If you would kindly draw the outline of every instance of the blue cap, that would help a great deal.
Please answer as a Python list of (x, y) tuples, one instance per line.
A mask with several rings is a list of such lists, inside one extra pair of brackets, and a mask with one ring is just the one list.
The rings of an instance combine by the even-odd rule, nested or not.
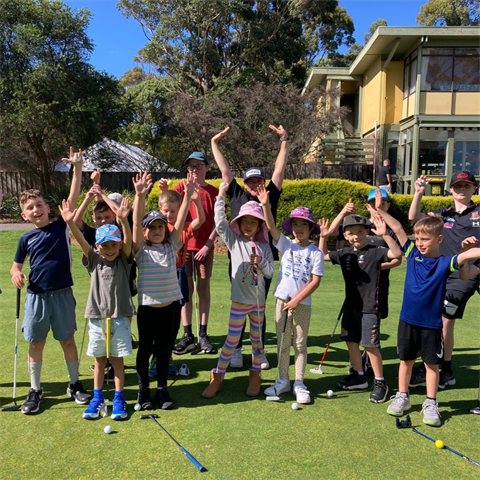
[(118, 227), (114, 225), (109, 224), (99, 227), (96, 231), (95, 240), (97, 245), (100, 245), (106, 242), (111, 241), (118, 243), (122, 241), (121, 233)]
[[(368, 195), (367, 203), (375, 199), (375, 193), (377, 189), (374, 189), (370, 191)], [(378, 190), (380, 190), (382, 197), (383, 200), (390, 201), (387, 192), (384, 190), (379, 188)]]
[(142, 223), (143, 228), (148, 228), (154, 221), (159, 220), (160, 220), (167, 224), (168, 222), (167, 218), (161, 213), (157, 211), (150, 211), (149, 213), (144, 216)]
[(185, 164), (188, 164), (189, 160), (194, 159), (204, 161), (208, 166), (209, 164), (208, 158), (204, 153), (200, 152), (194, 152), (189, 156), (185, 162)]

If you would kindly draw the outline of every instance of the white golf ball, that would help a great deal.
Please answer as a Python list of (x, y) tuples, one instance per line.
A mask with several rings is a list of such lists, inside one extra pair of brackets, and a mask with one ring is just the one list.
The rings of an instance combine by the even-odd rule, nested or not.
[(104, 431), (106, 434), (110, 434), (112, 431), (112, 427), (109, 425), (108, 425), (104, 427)]
[(221, 186), (225, 186), (228, 184), (224, 182), (223, 182), (219, 185)]
[(327, 392), (327, 396), (329, 397), (333, 397), (334, 393), (332, 390), (328, 390)]
[(292, 409), (294, 410), (298, 410), (299, 406), (298, 403), (293, 403), (292, 405)]
[(134, 406), (134, 410), (136, 411), (140, 411), (141, 409), (141, 405), (138, 403), (137, 402)]

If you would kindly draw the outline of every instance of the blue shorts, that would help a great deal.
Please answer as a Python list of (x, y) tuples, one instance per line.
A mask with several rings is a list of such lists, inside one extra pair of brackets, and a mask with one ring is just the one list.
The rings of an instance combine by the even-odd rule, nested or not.
[(25, 310), (22, 328), (25, 340), (31, 343), (36, 343), (44, 341), (47, 337), (51, 326), (54, 338), (59, 341), (65, 341), (72, 338), (76, 329), (75, 311), (76, 303), (71, 287), (64, 289), (40, 294), (28, 293), (26, 299), (24, 308)]
[[(123, 357), (132, 354), (131, 324), (127, 317), (121, 318), (111, 318), (111, 325), (110, 357)], [(89, 342), (86, 354), (89, 356), (98, 358), (107, 356), (106, 347), (106, 319), (90, 319), (88, 327), (89, 337)]]

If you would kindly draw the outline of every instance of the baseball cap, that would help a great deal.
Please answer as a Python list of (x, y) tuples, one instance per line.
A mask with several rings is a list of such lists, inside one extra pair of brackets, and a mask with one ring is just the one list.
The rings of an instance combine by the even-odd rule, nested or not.
[(281, 225), (284, 231), (292, 235), (291, 223), (293, 218), (297, 218), (305, 220), (313, 224), (315, 228), (313, 229), (312, 234), (320, 234), (320, 226), (315, 222), (315, 218), (312, 210), (306, 207), (298, 207), (291, 211), (290, 216), (283, 221)]
[(189, 160), (194, 159), (200, 160), (205, 162), (208, 166), (209, 164), (208, 158), (204, 153), (200, 152), (195, 152), (191, 154), (184, 163), (187, 165), (188, 165)]
[(163, 221), (167, 225), (168, 221), (166, 217), (161, 213), (157, 211), (150, 211), (149, 213), (144, 216), (142, 223), (143, 228), (148, 228), (154, 221), (159, 220)]
[(263, 169), (256, 167), (249, 167), (244, 173), (243, 177), (244, 181), (245, 181), (253, 177), (259, 177), (265, 180), (265, 173)]
[(450, 187), (455, 184), (461, 182), (465, 182), (473, 184), (478, 187), (478, 183), (475, 177), (471, 172), (465, 171), (461, 171), (453, 174), (450, 183)]
[(95, 241), (98, 246), (106, 242), (110, 241), (117, 242), (117, 243), (122, 241), (121, 233), (118, 227), (110, 224), (107, 224), (97, 228), (95, 236)]
[[(368, 195), (367, 203), (375, 199), (375, 193), (377, 189), (374, 189), (370, 191)], [(385, 190), (378, 188), (378, 190), (380, 190), (382, 197), (383, 200), (389, 201), (389, 198), (387, 193)]]
[(358, 215), (349, 215), (344, 218), (343, 223), (343, 228), (345, 228), (349, 226), (358, 225), (364, 226), (366, 228), (372, 228), (372, 224), (369, 220), (362, 216)]
[(117, 206), (120, 206), (123, 199), (123, 197), (120, 193), (116, 192), (109, 194), (108, 197), (108, 198), (114, 202)]

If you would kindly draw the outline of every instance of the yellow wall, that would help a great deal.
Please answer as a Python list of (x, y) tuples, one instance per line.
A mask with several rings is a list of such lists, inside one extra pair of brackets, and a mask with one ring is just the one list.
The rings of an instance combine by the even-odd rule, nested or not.
[(452, 92), (421, 92), (420, 103), (420, 114), (435, 115), (450, 115), (452, 112)]
[(469, 115), (473, 114), (477, 115), (480, 114), (480, 92), (454, 92), (453, 103), (454, 114), (459, 115)]
[(404, 61), (391, 61), (386, 70), (386, 94), (385, 117), (384, 121), (381, 123), (390, 124), (398, 124), (403, 117), (402, 114), (403, 86), (403, 77)]
[(409, 96), (408, 99), (407, 117), (414, 115), (416, 112), (415, 113), (416, 102), (416, 98), (417, 92), (415, 92)]
[(381, 89), (382, 85), (381, 78), (383, 74), (381, 71), (381, 58), (379, 55), (378, 57), (364, 74), (363, 82), (364, 88), (363, 87), (362, 110), (361, 129), (362, 135), (373, 129), (375, 120), (377, 120), (380, 125), (381, 120), (380, 115)]

